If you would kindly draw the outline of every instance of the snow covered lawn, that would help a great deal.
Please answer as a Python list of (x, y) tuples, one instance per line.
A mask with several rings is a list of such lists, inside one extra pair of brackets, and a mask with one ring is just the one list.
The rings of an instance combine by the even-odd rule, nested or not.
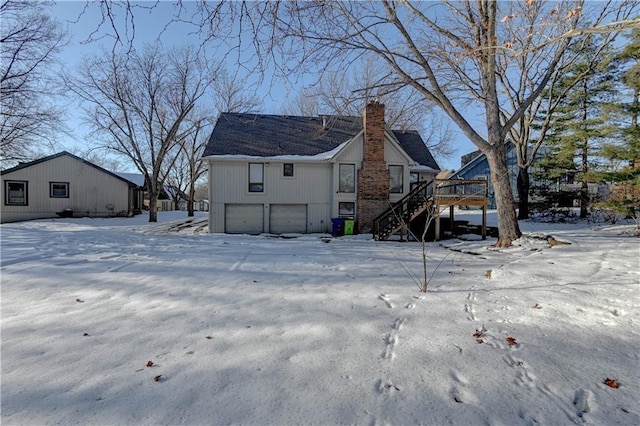
[[(148, 225), (143, 216), (131, 219), (60, 219), (1, 225), (1, 391), (2, 425), (49, 424), (232, 424), (277, 425), (299, 424), (490, 425), (640, 424), (640, 239), (623, 234), (628, 227), (520, 223), (525, 231), (571, 243), (549, 247), (545, 239), (525, 238), (513, 248), (497, 251), (489, 249), (494, 240), (474, 241), (451, 240), (428, 244), (430, 287), (426, 295), (417, 290), (423, 266), (418, 243), (374, 242), (366, 236), (335, 238), (319, 235), (282, 238), (206, 234), (203, 221), (192, 227), (176, 228), (179, 213), (160, 214), (160, 223)], [(618, 388), (605, 385), (605, 379), (617, 380)], [(467, 215), (478, 223), (479, 215)]]

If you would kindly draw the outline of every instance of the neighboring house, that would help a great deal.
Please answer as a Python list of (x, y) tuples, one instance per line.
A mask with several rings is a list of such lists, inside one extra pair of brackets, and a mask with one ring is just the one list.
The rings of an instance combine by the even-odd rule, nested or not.
[(327, 232), (332, 229), (332, 218), (354, 218), (359, 232), (370, 232), (374, 218), (389, 207), (390, 203), (401, 200), (417, 182), (432, 180), (440, 169), (417, 132), (392, 130), (385, 127), (384, 105), (372, 101), (367, 105), (362, 118), (333, 116), (309, 117), (224, 113), (220, 115), (202, 158), (208, 162), (209, 194), (209, 232), (244, 233), (304, 233)]
[[(539, 203), (545, 205), (544, 200), (561, 207), (579, 206), (579, 200), (578, 193), (581, 187), (581, 183), (574, 183), (573, 175), (569, 174), (556, 179), (544, 179), (539, 177), (541, 170), (533, 165), (529, 170), (530, 185), (529, 198), (530, 206)], [(479, 151), (475, 151), (461, 156), (461, 168), (453, 173), (449, 179), (483, 179), (487, 181), (489, 202), (488, 208), (492, 209), (496, 208), (495, 194), (490, 177), (490, 170), (486, 155)], [(513, 143), (507, 142), (505, 146), (506, 163), (513, 195), (515, 203), (519, 201), (517, 186), (518, 167), (516, 149)], [(590, 197), (600, 197), (608, 192), (607, 184), (588, 183)], [(544, 155), (544, 150), (539, 150), (538, 159)]]
[[(490, 176), (490, 170), (486, 155), (477, 150), (473, 152), (466, 154), (461, 157), (461, 168), (449, 176), (449, 179), (483, 179), (487, 181), (488, 187), (488, 193), (489, 201), (488, 208), (492, 209), (496, 208), (495, 196), (493, 187)], [(507, 166), (509, 174), (509, 178), (514, 198), (516, 201), (519, 199), (517, 191), (517, 183), (518, 167), (515, 146), (511, 143), (505, 144), (505, 153), (507, 161)]]
[(1, 223), (34, 219), (58, 217), (58, 213), (66, 215), (81, 216), (128, 216), (139, 213), (142, 207), (143, 189), (134, 182), (64, 151), (57, 154), (19, 165), (1, 172), (2, 182), (1, 189), (2, 205), (0, 219)]

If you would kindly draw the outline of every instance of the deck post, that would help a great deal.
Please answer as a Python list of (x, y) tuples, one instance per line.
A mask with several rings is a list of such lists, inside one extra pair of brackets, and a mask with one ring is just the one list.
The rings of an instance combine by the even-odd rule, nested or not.
[(440, 240), (440, 211), (439, 206), (436, 202), (435, 217), (435, 240), (438, 241)]
[(482, 240), (486, 240), (486, 234), (487, 214), (487, 205), (483, 205), (482, 208)]
[(455, 230), (454, 221), (455, 223), (454, 216), (454, 204), (450, 205), (449, 210), (450, 223), (451, 233), (452, 236), (455, 235), (454, 230)]

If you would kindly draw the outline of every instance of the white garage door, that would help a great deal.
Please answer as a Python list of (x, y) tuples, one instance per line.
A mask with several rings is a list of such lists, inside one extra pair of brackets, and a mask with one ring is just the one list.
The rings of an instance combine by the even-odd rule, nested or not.
[(270, 232), (278, 234), (287, 233), (306, 233), (307, 211), (307, 206), (303, 204), (302, 205), (282, 204), (272, 204), (270, 207)]
[(235, 233), (258, 234), (263, 233), (263, 226), (264, 208), (262, 204), (225, 204), (225, 233)]

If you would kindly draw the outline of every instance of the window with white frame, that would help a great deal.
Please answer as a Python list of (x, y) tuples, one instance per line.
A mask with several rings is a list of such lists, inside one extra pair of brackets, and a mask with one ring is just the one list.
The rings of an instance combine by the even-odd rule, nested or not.
[(341, 193), (355, 193), (355, 164), (339, 164), (339, 187), (338, 191)]
[(50, 198), (69, 198), (69, 182), (50, 182)]
[(5, 205), (20, 205), (24, 206), (28, 205), (28, 181), (23, 181), (5, 180)]
[(249, 192), (264, 192), (264, 163), (249, 163), (249, 183), (248, 188)]
[(389, 165), (390, 181), (390, 193), (403, 193), (403, 165)]
[(355, 214), (355, 203), (353, 202), (340, 202), (338, 203), (339, 211), (339, 216), (354, 216)]
[(419, 173), (415, 172), (411, 172), (410, 175), (410, 189), (413, 190), (413, 189), (419, 182)]

